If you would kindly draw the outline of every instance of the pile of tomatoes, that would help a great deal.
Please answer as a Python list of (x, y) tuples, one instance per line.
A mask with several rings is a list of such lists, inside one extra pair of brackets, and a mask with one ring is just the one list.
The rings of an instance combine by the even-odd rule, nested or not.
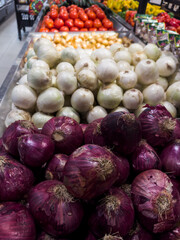
[(72, 5), (67, 7), (63, 6), (62, 5), (59, 9), (57, 5), (52, 5), (49, 12), (44, 16), (43, 21), (41, 27), (39, 31), (42, 32), (49, 32), (70, 31), (102, 31), (113, 30), (113, 23), (107, 18), (105, 13), (104, 12), (99, 6), (95, 5), (93, 5), (89, 8), (84, 9), (79, 7), (76, 5)]

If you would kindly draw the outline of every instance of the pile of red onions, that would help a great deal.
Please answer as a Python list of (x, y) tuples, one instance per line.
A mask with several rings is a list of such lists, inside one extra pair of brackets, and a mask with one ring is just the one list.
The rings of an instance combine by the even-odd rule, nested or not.
[(136, 223), (135, 225), (128, 234), (125, 238), (125, 240), (153, 240), (153, 235), (147, 231), (143, 228), (141, 226), (139, 223)]
[(49, 235), (44, 232), (42, 232), (37, 239), (38, 240), (71, 240), (67, 238), (55, 238)]
[(159, 236), (159, 240), (179, 240), (180, 238), (180, 226), (178, 227), (177, 227), (174, 229), (168, 232), (164, 233)]

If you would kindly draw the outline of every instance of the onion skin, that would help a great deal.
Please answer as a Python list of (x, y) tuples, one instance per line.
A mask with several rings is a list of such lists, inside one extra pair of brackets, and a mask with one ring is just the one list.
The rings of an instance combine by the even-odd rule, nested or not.
[(102, 136), (101, 127), (100, 128), (101, 124), (103, 118), (99, 118), (101, 119), (94, 120), (92, 123), (88, 124), (88, 125), (84, 133), (84, 138), (85, 144), (95, 144), (100, 146), (104, 146), (106, 145), (104, 137)]
[(34, 181), (34, 177), (32, 171), (25, 166), (15, 160), (9, 155), (1, 151), (0, 156), (0, 180), (1, 178), (0, 185), (0, 201), (14, 201), (22, 199), (25, 194), (29, 191), (32, 186)]
[(14, 156), (17, 157), (19, 156), (18, 147), (18, 138), (21, 136), (25, 134), (32, 133), (38, 133), (38, 129), (36, 128), (34, 124), (26, 120), (20, 120), (13, 123), (5, 130), (3, 135), (2, 137), (3, 145), (6, 150), (7, 151)]
[(180, 139), (177, 139), (172, 143), (165, 147), (161, 153), (160, 157), (162, 162), (163, 169), (167, 172), (173, 175), (173, 176), (180, 177)]
[(41, 133), (51, 137), (54, 140), (55, 144), (55, 151), (58, 153), (63, 153), (68, 155), (72, 153), (73, 151), (82, 145), (83, 141), (83, 133), (82, 129), (78, 123), (74, 119), (67, 117), (62, 116), (60, 117), (55, 117), (46, 122), (42, 129)]
[(5, 147), (4, 149), (2, 138), (0, 138), (0, 152), (4, 151), (5, 152), (6, 152)]
[(18, 203), (12, 202), (6, 202), (0, 204), (0, 223), (1, 221), (0, 228), (0, 239), (5, 240), (36, 240), (36, 230), (34, 222), (32, 217), (27, 209), (22, 205)]
[(63, 238), (55, 238), (49, 235), (44, 232), (42, 232), (37, 239), (38, 240), (69, 240), (71, 239)]
[(68, 156), (64, 154), (57, 154), (53, 156), (53, 157), (48, 164), (46, 170), (45, 174), (45, 178), (48, 180), (56, 180), (63, 181), (63, 172), (65, 165), (68, 160)]
[(91, 144), (87, 144), (79, 148), (70, 155), (69, 159), (66, 164), (64, 170), (64, 183), (70, 193), (74, 196), (80, 199), (86, 200), (90, 200), (100, 195), (109, 189), (115, 182), (117, 180), (118, 174), (116, 163), (116, 158), (114, 154), (105, 148), (103, 147)]
[(144, 229), (137, 223), (135, 230), (134, 227), (130, 232), (125, 238), (125, 240), (154, 240), (152, 234), (148, 232)]
[(159, 157), (155, 151), (145, 140), (141, 140), (138, 146), (132, 155), (132, 166), (135, 173), (139, 173), (150, 169), (161, 169), (162, 166), (161, 161)]
[(101, 131), (106, 141), (106, 144), (115, 147), (116, 151), (125, 155), (131, 154), (136, 148), (138, 144), (141, 139), (141, 128), (140, 121), (136, 118), (134, 114), (127, 113), (123, 112), (115, 112), (109, 114), (102, 120), (101, 125)]
[(82, 206), (80, 202), (75, 200), (67, 191), (65, 187), (60, 181), (54, 180), (48, 180), (40, 183), (30, 190), (29, 195), (29, 207), (36, 221), (40, 224), (41, 228), (54, 237), (65, 236), (75, 231), (79, 226), (83, 217), (84, 212)]
[(138, 213), (139, 220), (142, 225), (148, 230), (154, 233), (160, 233), (166, 231), (171, 230), (180, 219), (180, 195), (176, 188), (174, 188), (172, 183), (168, 176), (164, 173), (159, 170), (154, 169), (148, 170), (138, 175), (134, 180), (132, 184), (132, 191), (131, 189), (133, 203)]
[(80, 124), (81, 127), (83, 132), (84, 133), (89, 124)]
[(20, 157), (20, 161), (24, 164), (30, 167), (40, 167), (45, 163), (52, 157), (54, 150), (54, 143), (51, 139), (51, 138), (45, 135), (41, 134), (27, 134), (20, 137), (19, 136), (18, 143), (18, 149)]
[(88, 235), (85, 240), (96, 240), (96, 239), (90, 231), (88, 234)]
[(180, 226), (178, 227), (177, 227), (169, 232), (164, 233), (159, 236), (159, 240), (179, 240), (180, 238)]
[(127, 234), (132, 227), (134, 222), (134, 210), (133, 205), (131, 200), (121, 189), (117, 188), (111, 188), (108, 192), (108, 193), (100, 202), (91, 216), (89, 222), (90, 229), (93, 234), (99, 238), (103, 237), (106, 234), (118, 234), (123, 237)]

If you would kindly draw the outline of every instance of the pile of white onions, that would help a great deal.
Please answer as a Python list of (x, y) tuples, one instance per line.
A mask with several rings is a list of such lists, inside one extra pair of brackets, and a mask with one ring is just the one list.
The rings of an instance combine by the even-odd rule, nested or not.
[(18, 85), (13, 88), (12, 95), (12, 101), (16, 108), (8, 114), (6, 121), (6, 126), (19, 119), (24, 119), (31, 118), (34, 123), (38, 128), (42, 128), (45, 122), (54, 116), (68, 116), (73, 118), (78, 122), (91, 122), (99, 118), (105, 117), (109, 112), (118, 111), (127, 111), (134, 112), (137, 116), (144, 110), (143, 105), (148, 104), (154, 106), (162, 103), (175, 118), (177, 114), (176, 108), (180, 108), (180, 74), (178, 71), (178, 61), (170, 55), (162, 52), (155, 44), (148, 44), (145, 48), (137, 43), (132, 43), (128, 49), (121, 44), (114, 44), (108, 49), (98, 49), (89, 54), (83, 49), (66, 48), (59, 53), (55, 48), (52, 42), (47, 39), (40, 38), (34, 44), (34, 52), (31, 48), (27, 55), (27, 62), (23, 70), (24, 75), (19, 80)]

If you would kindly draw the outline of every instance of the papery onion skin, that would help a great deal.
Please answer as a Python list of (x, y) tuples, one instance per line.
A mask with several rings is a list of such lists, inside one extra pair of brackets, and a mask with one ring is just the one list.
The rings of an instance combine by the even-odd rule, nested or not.
[(179, 177), (180, 175), (180, 139), (177, 139), (172, 143), (165, 147), (161, 153), (160, 157), (162, 162), (163, 169), (167, 172), (173, 175), (174, 176)]
[(159, 240), (179, 240), (180, 238), (180, 226), (178, 227), (177, 227), (174, 229), (168, 232), (164, 233), (159, 236)]
[(49, 162), (47, 166), (45, 174), (45, 178), (48, 180), (57, 180), (62, 181), (63, 179), (63, 172), (65, 165), (68, 160), (68, 156), (64, 154), (58, 154), (54, 155), (52, 159)]
[(135, 173), (139, 173), (150, 169), (161, 169), (162, 166), (161, 161), (155, 150), (144, 140), (141, 140), (138, 146), (132, 155), (132, 167)]
[(36, 230), (33, 218), (32, 217), (28, 210), (22, 205), (18, 203), (12, 202), (6, 202), (0, 204), (0, 239), (5, 240), (36, 240)]
[(108, 194), (102, 199), (101, 199), (99, 204), (97, 205), (95, 210), (91, 216), (89, 222), (89, 226), (92, 233), (99, 238), (103, 237), (106, 234), (118, 234), (123, 237), (127, 234), (132, 227), (134, 222), (134, 211), (133, 204), (131, 200), (121, 189), (117, 188), (111, 188), (108, 192)]
[(134, 114), (127, 113), (123, 112), (116, 112), (108, 114), (102, 121), (101, 126), (101, 128), (102, 134), (106, 140), (106, 144), (112, 146), (113, 144), (117, 152), (127, 155), (127, 154), (131, 154), (136, 148), (138, 144), (141, 139), (141, 128), (140, 121), (136, 118)]
[(19, 136), (18, 143), (18, 149), (20, 157), (20, 161), (27, 166), (32, 167), (40, 167), (49, 160), (52, 156), (54, 152), (54, 143), (51, 139), (51, 138), (45, 135), (41, 134), (27, 134), (20, 137)]
[(135, 226), (135, 228), (133, 228), (125, 238), (125, 240), (154, 240), (153, 235), (145, 230), (145, 229), (140, 226), (141, 225), (137, 223)]
[(116, 164), (116, 158), (114, 154), (105, 148), (103, 147), (91, 144), (87, 144), (75, 150), (71, 155), (65, 166), (64, 171), (64, 179), (63, 181), (69, 192), (74, 196), (80, 199), (90, 200), (100, 195), (109, 189), (117, 179), (118, 175)]
[(57, 237), (61, 236), (65, 236), (75, 231), (79, 226), (83, 217), (84, 212), (81, 203), (73, 198), (67, 191), (65, 187), (60, 181), (54, 180), (48, 180), (40, 183), (30, 190), (29, 195), (29, 207), (35, 219), (46, 232), (51, 235)]
[(15, 160), (9, 155), (1, 151), (0, 156), (0, 180), (1, 178), (0, 185), (0, 201), (14, 201), (19, 200), (29, 191), (32, 186), (34, 181), (34, 177), (32, 171), (25, 166)]
[(37, 239), (38, 240), (69, 240), (71, 239), (63, 238), (55, 238), (51, 236), (44, 232), (42, 232)]
[(177, 224), (180, 219), (180, 197), (179, 193), (172, 183), (169, 177), (164, 173), (159, 170), (153, 169), (152, 170), (148, 170), (138, 175), (134, 180), (132, 184), (132, 190), (131, 188), (132, 198), (133, 202), (138, 214), (139, 222), (148, 230), (154, 233), (159, 233), (170, 230)]
[(7, 151), (11, 154), (17, 157), (19, 156), (18, 147), (18, 138), (23, 135), (25, 134), (32, 133), (38, 133), (38, 129), (34, 126), (34, 124), (26, 120), (20, 120), (13, 123), (5, 130), (3, 135), (2, 137), (3, 145), (6, 150)]
[(95, 120), (89, 124), (88, 125), (84, 133), (84, 138), (85, 144), (95, 144), (100, 146), (104, 146), (106, 145), (104, 137), (102, 135), (101, 128), (100, 126), (103, 118), (102, 118)]
[(83, 142), (83, 134), (82, 130), (80, 126), (74, 119), (67, 117), (62, 116), (60, 117), (55, 117), (46, 122), (42, 129), (41, 133), (49, 136), (54, 140), (55, 144), (55, 151), (58, 153), (71, 154), (76, 148), (80, 147)]

